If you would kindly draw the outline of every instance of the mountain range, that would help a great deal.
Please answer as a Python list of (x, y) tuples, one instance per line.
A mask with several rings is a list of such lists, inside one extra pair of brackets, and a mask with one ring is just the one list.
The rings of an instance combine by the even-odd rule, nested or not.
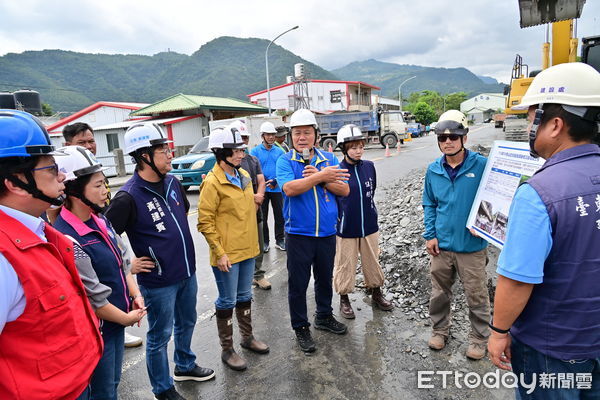
[[(97, 101), (154, 102), (177, 93), (237, 98), (247, 100), (246, 95), (264, 89), (266, 85), (264, 53), (269, 41), (264, 39), (248, 38), (220, 37), (205, 44), (197, 51), (191, 55), (169, 52), (158, 53), (152, 56), (132, 55), (93, 54), (59, 50), (28, 51), (21, 53), (8, 53), (0, 58), (0, 91), (12, 91), (27, 88), (39, 91), (44, 103), (49, 103), (55, 111), (76, 111)], [(285, 83), (286, 76), (293, 75), (294, 63), (304, 63), (309, 78), (315, 79), (363, 81), (381, 87), (382, 96), (397, 96), (399, 83), (412, 76), (417, 76), (403, 86), (403, 96), (407, 97), (411, 92), (423, 90), (434, 90), (444, 93), (464, 91), (470, 94), (502, 91), (502, 85), (492, 82), (488, 77), (478, 77), (465, 68), (436, 68), (386, 63), (375, 60), (356, 62), (332, 71), (328, 71), (275, 44), (269, 49), (269, 74), (271, 86)]]

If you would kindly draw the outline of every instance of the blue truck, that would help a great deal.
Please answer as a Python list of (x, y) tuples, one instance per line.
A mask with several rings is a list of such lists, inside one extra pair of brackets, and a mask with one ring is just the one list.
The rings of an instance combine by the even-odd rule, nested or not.
[(363, 112), (338, 112), (330, 114), (316, 116), (320, 131), (320, 144), (323, 149), (328, 150), (330, 145), (334, 150), (337, 144), (336, 137), (337, 133), (342, 126), (348, 124), (353, 124), (359, 127), (363, 133), (367, 134), (367, 142), (382, 145), (385, 149), (386, 145), (392, 148), (396, 146), (398, 142), (403, 143), (407, 136), (407, 125), (404, 120), (402, 111), (392, 111), (375, 110)]

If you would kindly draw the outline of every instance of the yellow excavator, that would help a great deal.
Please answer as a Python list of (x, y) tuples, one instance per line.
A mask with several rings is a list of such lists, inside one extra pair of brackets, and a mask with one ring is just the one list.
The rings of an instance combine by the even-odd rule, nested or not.
[[(521, 28), (546, 24), (546, 40), (542, 47), (542, 70), (557, 64), (577, 61), (578, 40), (576, 33), (577, 18), (579, 18), (586, 0), (519, 0), (520, 22)], [(510, 108), (519, 104), (538, 71), (529, 71), (528, 65), (524, 64), (521, 56), (517, 54), (511, 76), (510, 86), (505, 89), (505, 95), (507, 95), (505, 112), (508, 116), (504, 128), (507, 140), (528, 140), (525, 132), (526, 124), (523, 120), (519, 120), (516, 115), (526, 113), (526, 111), (515, 111)], [(590, 64), (600, 71), (600, 36), (582, 38), (582, 45), (581, 61)]]

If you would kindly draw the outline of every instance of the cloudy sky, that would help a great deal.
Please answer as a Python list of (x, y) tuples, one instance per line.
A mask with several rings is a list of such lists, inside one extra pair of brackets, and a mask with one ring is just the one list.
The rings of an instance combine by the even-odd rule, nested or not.
[[(201, 1), (168, 0), (55, 0), (5, 0), (0, 3), (0, 55), (28, 50), (61, 49), (92, 53), (154, 54), (168, 49), (190, 55), (203, 44), (219, 36), (252, 37), (271, 39), (296, 24), (301, 27), (280, 38), (277, 43), (304, 58), (328, 69), (340, 67), (352, 62), (373, 58), (381, 61), (439, 67), (465, 67), (477, 74), (490, 76), (503, 81), (508, 81), (515, 54), (519, 53), (531, 67), (540, 67), (541, 46), (545, 35), (545, 27), (519, 28), (518, 0), (369, 0), (365, 1), (319, 0), (288, 1), (244, 0)], [(578, 37), (600, 35), (600, 1), (588, 0), (578, 24)]]

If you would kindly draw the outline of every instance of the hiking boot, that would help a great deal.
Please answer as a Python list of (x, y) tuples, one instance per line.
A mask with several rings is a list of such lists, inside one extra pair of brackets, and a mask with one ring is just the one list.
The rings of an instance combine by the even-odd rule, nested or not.
[(161, 393), (157, 394), (155, 394), (155, 399), (162, 400), (187, 400), (179, 394), (175, 389), (176, 388), (172, 387), (167, 390)]
[(331, 315), (324, 318), (315, 318), (314, 323), (315, 328), (328, 331), (337, 334), (345, 334), (347, 331), (347, 326), (344, 324), (336, 320), (333, 315)]
[(340, 295), (340, 312), (343, 317), (347, 319), (354, 319), (355, 315), (350, 302), (348, 295)]
[(443, 335), (433, 332), (428, 342), (429, 349), (430, 348), (434, 350), (441, 350), (445, 347), (446, 343), (446, 337)]
[(486, 343), (476, 342), (471, 341), (466, 352), (466, 356), (471, 359), (474, 360), (479, 360), (485, 357), (486, 353)]
[(379, 287), (372, 289), (372, 302), (375, 306), (381, 310), (386, 311), (390, 311), (394, 308), (393, 304), (384, 297)]
[(279, 250), (284, 251), (286, 251), (285, 241), (281, 240), (276, 242), (276, 246)]
[(173, 380), (178, 381), (196, 381), (200, 382), (209, 380), (215, 378), (215, 373), (213, 369), (205, 368), (195, 365), (193, 369), (189, 371), (184, 372), (179, 370), (175, 367)]
[(297, 328), (296, 327), (295, 332), (298, 344), (302, 351), (306, 353), (313, 353), (316, 349), (315, 344), (313, 340), (308, 326), (303, 327)]
[(126, 348), (130, 348), (137, 347), (141, 346), (143, 342), (143, 339), (139, 337), (130, 334), (126, 332), (125, 331), (124, 338), (124, 345)]
[(271, 288), (271, 284), (267, 279), (263, 277), (263, 278), (253, 280), (253, 284), (263, 290), (270, 290)]

